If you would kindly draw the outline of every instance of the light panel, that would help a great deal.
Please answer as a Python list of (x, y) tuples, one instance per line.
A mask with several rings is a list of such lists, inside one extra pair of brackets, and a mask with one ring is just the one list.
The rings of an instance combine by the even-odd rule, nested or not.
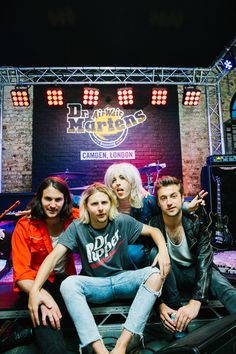
[(167, 104), (167, 102), (168, 90), (165, 88), (153, 88), (152, 91), (151, 103), (152, 105), (163, 106)]
[(63, 90), (60, 88), (50, 88), (52, 89), (47, 89), (46, 93), (47, 97), (47, 102), (49, 106), (63, 106), (64, 102), (63, 97)]
[(10, 91), (10, 93), (12, 101), (14, 107), (26, 107), (30, 106), (30, 98), (28, 90), (28, 87), (20, 87), (16, 86), (16, 88)]
[(199, 103), (200, 102), (201, 90), (200, 90), (196, 88), (186, 87), (188, 88), (184, 88), (183, 98), (182, 103), (184, 106), (197, 106)]
[(134, 104), (134, 99), (133, 88), (131, 87), (127, 88), (118, 88), (117, 91), (117, 96), (119, 105), (123, 106), (132, 105)]
[(93, 106), (97, 106), (99, 101), (99, 89), (95, 88), (85, 87), (83, 90), (83, 105)]

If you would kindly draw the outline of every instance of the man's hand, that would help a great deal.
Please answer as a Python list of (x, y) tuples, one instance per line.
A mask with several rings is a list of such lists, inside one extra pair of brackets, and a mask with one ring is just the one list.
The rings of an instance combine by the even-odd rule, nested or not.
[(41, 304), (40, 308), (42, 315), (42, 323), (45, 327), (46, 326), (48, 325), (48, 321), (47, 321), (48, 319), (52, 327), (56, 329), (60, 329), (60, 321), (62, 317), (60, 310), (58, 306), (54, 300), (54, 303), (50, 309), (43, 304)]
[(38, 313), (39, 307), (42, 303), (43, 304), (49, 309), (52, 309), (53, 307), (53, 298), (49, 296), (49, 294), (43, 291), (43, 288), (40, 292), (40, 290), (35, 290), (32, 288), (29, 293), (28, 306), (33, 324), (34, 327), (39, 326), (40, 324)]
[(152, 262), (152, 267), (156, 266), (158, 264), (160, 271), (160, 275), (162, 279), (165, 279), (168, 274), (170, 270), (170, 260), (169, 255), (167, 250), (159, 250), (159, 251), (155, 258), (154, 259), (153, 264)]
[(167, 306), (165, 303), (161, 303), (159, 307), (160, 314), (160, 318), (165, 328), (166, 327), (169, 331), (174, 332), (175, 332), (176, 328), (175, 320), (174, 322), (170, 317), (172, 313), (176, 313), (176, 311)]
[(181, 307), (180, 307), (176, 313), (175, 320), (176, 327), (176, 331), (180, 331), (181, 332), (185, 330), (190, 322), (195, 318), (196, 318), (199, 312), (201, 306), (201, 302), (196, 300), (191, 299), (188, 304)]
[(188, 203), (186, 203), (186, 208), (188, 212), (192, 212), (197, 210), (198, 209), (200, 205), (205, 206), (205, 202), (204, 199), (208, 193), (207, 191), (201, 190), (195, 198), (194, 198)]

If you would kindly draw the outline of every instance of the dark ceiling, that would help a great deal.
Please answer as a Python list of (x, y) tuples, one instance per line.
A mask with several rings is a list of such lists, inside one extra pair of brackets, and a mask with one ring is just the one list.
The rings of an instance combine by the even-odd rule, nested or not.
[(28, 66), (33, 67), (46, 66), (119, 66), (192, 67), (209, 67), (236, 35), (236, 0), (225, 1), (209, 0), (195, 2), (188, 0), (162, 0), (135, 0), (117, 1), (111, 0), (64, 0), (32, 1), (1, 0), (1, 21), (0, 25), (1, 45), (0, 66)]

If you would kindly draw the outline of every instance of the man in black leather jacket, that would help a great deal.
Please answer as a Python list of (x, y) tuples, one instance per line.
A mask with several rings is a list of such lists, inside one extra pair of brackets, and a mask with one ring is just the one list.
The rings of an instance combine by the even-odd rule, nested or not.
[[(219, 271), (213, 263), (213, 254), (208, 231), (196, 217), (192, 216), (186, 216), (182, 214), (182, 204), (184, 200), (183, 193), (183, 187), (181, 181), (174, 177), (168, 176), (164, 176), (158, 180), (156, 188), (158, 200), (162, 213), (152, 218), (149, 223), (151, 226), (158, 227), (162, 232), (166, 239), (171, 262), (171, 269), (164, 283), (162, 295), (162, 301), (159, 308), (161, 320), (166, 328), (173, 332), (181, 332), (185, 330), (190, 321), (197, 317), (202, 303), (207, 301), (210, 293), (221, 301), (229, 313), (236, 313), (236, 290), (229, 282)], [(188, 300), (187, 304), (183, 306), (181, 300), (186, 289), (188, 294)]]

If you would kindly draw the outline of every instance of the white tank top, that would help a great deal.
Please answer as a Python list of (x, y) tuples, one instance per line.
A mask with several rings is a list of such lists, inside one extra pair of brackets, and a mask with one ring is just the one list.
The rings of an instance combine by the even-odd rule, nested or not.
[[(55, 272), (58, 273), (65, 274), (65, 268), (67, 256), (67, 254), (65, 254), (59, 261), (56, 265), (54, 269)], [(50, 236), (52, 243), (53, 249), (56, 246), (58, 242), (59, 236)]]

